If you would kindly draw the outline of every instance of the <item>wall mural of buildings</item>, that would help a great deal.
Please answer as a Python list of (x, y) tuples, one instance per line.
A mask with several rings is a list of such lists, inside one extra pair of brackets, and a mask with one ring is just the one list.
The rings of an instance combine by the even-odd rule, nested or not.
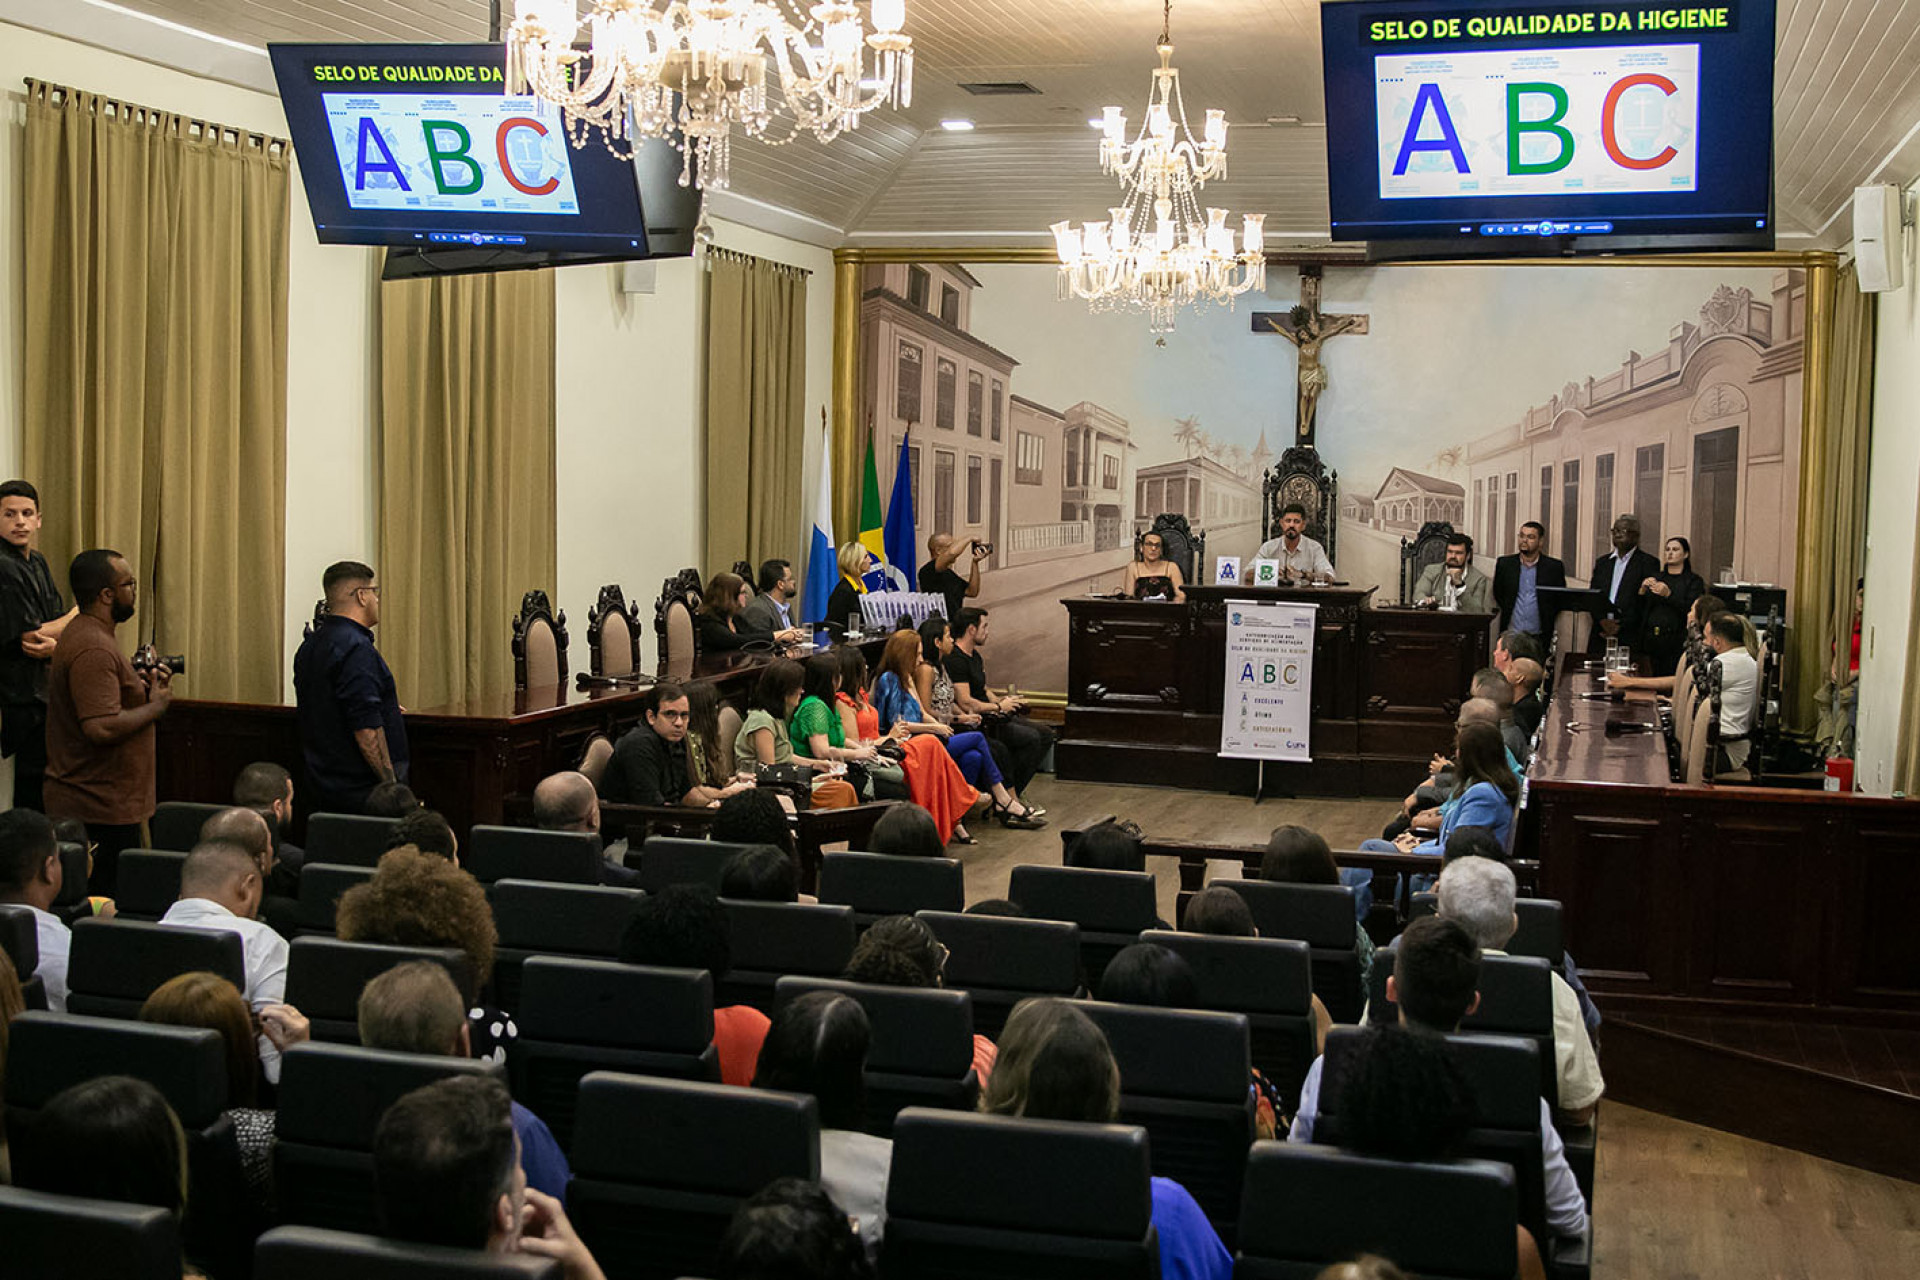
[[(1341, 477), (1338, 569), (1346, 580), (1379, 587), (1383, 603), (1397, 593), (1399, 540), (1428, 520), (1446, 520), (1473, 534), (1482, 568), (1511, 547), (1520, 522), (1539, 520), (1574, 581), (1584, 582), (1616, 513), (1639, 513), (1650, 550), (1672, 532), (1688, 535), (1702, 576), (1790, 583), (1798, 484), (1804, 284), (1799, 270), (1580, 266), (1328, 268), (1324, 309), (1370, 316), (1370, 332), (1331, 339), (1321, 353), (1331, 381), (1319, 404), (1319, 450)], [(903, 436), (909, 436), (919, 543), (938, 530), (992, 543), (981, 601), (991, 608), (993, 678), (1044, 691), (1065, 689), (1065, 596), (1118, 587), (1136, 535), (1159, 512), (1179, 513), (1208, 535), (1208, 555), (1250, 555), (1261, 540), (1260, 475), (1293, 434), (1295, 349), (1276, 335), (1254, 331), (1251, 311), (1282, 311), (1299, 297), (1291, 269), (1270, 269), (1269, 296), (1182, 317), (1162, 348), (1132, 314), (1089, 315), (1083, 303), (1059, 301), (1049, 266), (869, 265), (862, 296), (864, 398), (887, 494)]]

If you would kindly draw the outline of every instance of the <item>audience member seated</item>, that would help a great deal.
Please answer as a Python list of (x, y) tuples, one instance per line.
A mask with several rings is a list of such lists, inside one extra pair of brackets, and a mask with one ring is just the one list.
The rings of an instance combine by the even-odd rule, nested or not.
[(723, 703), (715, 684), (710, 681), (695, 681), (680, 687), (686, 695), (689, 713), (685, 741), (688, 780), (693, 787), (719, 791), (737, 780), (730, 746), (722, 741), (719, 718)]
[(776, 791), (751, 788), (730, 796), (720, 803), (709, 832), (710, 838), (717, 842), (747, 845), (758, 844), (771, 845), (797, 858), (798, 850), (791, 813)]
[(1026, 910), (1017, 903), (1005, 898), (992, 898), (979, 901), (965, 908), (964, 914), (1005, 917), (1006, 918), (1029, 918)]
[(13, 1184), (25, 1190), (159, 1207), (182, 1220), (187, 1204), (187, 1142), (180, 1121), (157, 1088), (145, 1081), (123, 1076), (101, 1076), (75, 1085), (50, 1098), (28, 1125), (13, 1154)]
[(909, 802), (893, 804), (876, 822), (867, 843), (867, 852), (900, 856), (945, 857), (945, 845), (934, 819), (922, 806)]
[[(1443, 868), (1462, 858), (1479, 857), (1503, 864), (1509, 863), (1508, 851), (1495, 840), (1489, 830), (1483, 827), (1463, 826), (1453, 830), (1443, 851)], [(1560, 975), (1573, 991), (1580, 1004), (1582, 1019), (1590, 1037), (1596, 1034), (1603, 1020), (1579, 976), (1578, 968), (1570, 954), (1564, 951), (1560, 961)]]
[(1759, 675), (1757, 662), (1745, 644), (1746, 620), (1728, 613), (1715, 616), (1706, 624), (1706, 643), (1715, 655), (1713, 662), (1721, 671), (1721, 691), (1719, 733), (1715, 770), (1723, 772), (1745, 768), (1750, 751), (1749, 737), (1756, 723)]
[(441, 1080), (400, 1097), (382, 1116), (374, 1136), (375, 1183), (385, 1235), (395, 1239), (509, 1255), (524, 1254), (560, 1261), (565, 1280), (605, 1280), (602, 1272), (572, 1227), (559, 1200), (529, 1186), (516, 1153), (517, 1140), (508, 1091), (496, 1080), (471, 1075)]
[[(288, 932), (279, 925), (290, 920), (298, 893), (298, 876), (283, 877), (277, 864), (271, 826), (258, 812), (248, 807), (237, 806), (217, 811), (202, 824), (197, 842), (220, 842), (235, 845), (245, 850), (254, 861), (263, 879), (263, 899), (257, 914), (284, 935)], [(291, 882), (291, 892), (280, 892), (275, 886)]]
[(714, 575), (707, 584), (696, 620), (700, 649), (708, 653), (734, 651), (755, 643), (770, 644), (773, 638), (772, 632), (759, 630), (739, 616), (750, 591), (748, 584), (739, 575), (723, 571)]
[(1545, 673), (1541, 663), (1530, 658), (1515, 658), (1507, 666), (1505, 675), (1511, 687), (1513, 699), (1512, 712), (1514, 722), (1530, 743), (1545, 715), (1545, 704), (1540, 695), (1540, 687)]
[[(78, 902), (54, 908), (54, 915), (69, 927), (80, 919), (93, 917), (114, 918), (118, 909), (112, 898), (98, 897), (81, 897)], [(97, 845), (88, 834), (86, 824), (77, 818), (53, 818), (53, 828), (57, 844), (78, 844), (87, 850), (87, 875), (92, 876)]]
[(987, 682), (982, 650), (989, 640), (990, 620), (986, 609), (969, 608), (960, 610), (952, 621), (952, 650), (945, 655), (944, 666), (955, 687), (956, 704), (961, 711), (982, 715), (984, 733), (997, 746), (996, 754), (1008, 784), (1015, 793), (1024, 794), (1055, 744), (1052, 731), (1026, 717), (1027, 703), (1010, 689), (1005, 694), (994, 691)]
[(757, 634), (764, 634), (781, 641), (796, 641), (804, 639), (807, 633), (793, 614), (791, 604), (800, 591), (791, 562), (783, 559), (771, 559), (762, 563), (758, 572), (758, 593), (745, 601), (736, 618), (736, 627)]
[[(1395, 1002), (1401, 1030), (1436, 1036), (1454, 1032), (1479, 1003), (1478, 983), (1483, 952), (1467, 929), (1443, 917), (1426, 917), (1412, 922), (1397, 944), (1395, 970), (1388, 980), (1388, 997)], [(1587, 1211), (1544, 1098), (1539, 1103), (1549, 1222), (1556, 1233), (1574, 1238), (1584, 1234), (1588, 1226)], [(1362, 1125), (1362, 1133), (1404, 1122), (1413, 1131), (1422, 1122), (1419, 1116), (1383, 1114), (1385, 1099), (1354, 1093), (1355, 1078), (1346, 1081), (1343, 1123)], [(1324, 1057), (1310, 1068), (1289, 1140), (1297, 1142), (1312, 1142)], [(1391, 1142), (1385, 1137), (1372, 1141), (1353, 1133), (1349, 1140), (1359, 1149)], [(1408, 1095), (1399, 1105), (1416, 1109), (1430, 1105)], [(1429, 1158), (1384, 1152), (1402, 1159)]]
[(725, 899), (792, 903), (800, 900), (797, 887), (797, 872), (793, 859), (787, 852), (770, 845), (761, 844), (748, 847), (728, 860), (722, 871), (720, 895)]
[(63, 870), (53, 825), (45, 816), (29, 808), (0, 812), (0, 902), (26, 906), (32, 911), (36, 926), (39, 961), (33, 975), (41, 978), (50, 1010), (64, 1013), (68, 994), (67, 977), (71, 935), (69, 927), (51, 910), (64, 885)]
[[(160, 924), (239, 934), (243, 943), (247, 1003), (257, 1015), (264, 1017), (268, 1009), (283, 1005), (290, 945), (278, 933), (257, 918), (265, 881), (255, 860), (241, 847), (221, 842), (200, 842), (181, 865), (180, 897), (160, 919)], [(267, 1081), (278, 1084), (281, 1053), (274, 1040), (263, 1031), (259, 1039), (260, 1062)]]
[(753, 785), (750, 781), (733, 781), (720, 786), (698, 785), (691, 781), (686, 740), (691, 716), (687, 692), (677, 684), (667, 682), (654, 685), (643, 701), (644, 721), (619, 738), (600, 784), (600, 796), (608, 802), (628, 804), (710, 806)]
[(448, 820), (436, 810), (420, 806), (396, 822), (386, 841), (385, 849), (390, 850), (404, 846), (410, 846), (422, 852), (442, 857), (455, 864), (459, 863), (457, 838)]
[(1126, 594), (1138, 600), (1170, 600), (1178, 604), (1185, 601), (1183, 574), (1179, 564), (1165, 559), (1164, 540), (1158, 532), (1149, 531), (1140, 538), (1140, 557), (1126, 567), (1124, 583)]
[(404, 782), (393, 781), (377, 784), (369, 794), (362, 810), (366, 816), (388, 818), (401, 818), (422, 807), (422, 803), (410, 787)]
[(1314, 1280), (1410, 1280), (1405, 1273), (1389, 1260), (1367, 1253), (1350, 1262), (1336, 1264), (1323, 1269)]
[[(1500, 955), (1519, 925), (1515, 911), (1516, 881), (1508, 865), (1485, 858), (1463, 857), (1444, 866), (1437, 888), (1439, 917), (1459, 924), (1486, 954)], [(1558, 1108), (1574, 1124), (1590, 1123), (1605, 1086), (1577, 996), (1557, 971), (1551, 974), (1554, 1046), (1558, 1081)]]
[[(262, 1063), (253, 1028), (254, 1016), (240, 992), (225, 978), (205, 971), (177, 975), (152, 992), (138, 1014), (143, 1022), (210, 1029), (219, 1032), (226, 1046), (228, 1093), (226, 1114), (234, 1126), (248, 1193), (266, 1221), (273, 1215), (272, 1147), (275, 1131), (275, 1111), (257, 1106)], [(279, 1003), (259, 1012), (261, 1033), (279, 1052), (308, 1039), (308, 1020), (294, 1007)]]
[[(532, 796), (532, 814), (536, 828), (545, 831), (572, 832), (599, 835), (601, 827), (600, 802), (591, 782), (582, 774), (570, 770), (551, 775), (537, 783)], [(598, 868), (600, 884), (637, 888), (639, 874), (623, 865), (628, 843), (623, 839), (611, 847), (602, 847), (603, 856)]]
[(871, 695), (884, 730), (903, 724), (910, 735), (931, 735), (941, 740), (971, 787), (991, 793), (995, 812), (1005, 826), (1031, 830), (1046, 825), (1005, 783), (985, 737), (976, 731), (955, 732), (951, 727), (927, 716), (912, 689), (921, 651), (921, 640), (916, 632), (904, 631), (895, 633), (886, 644)]
[(445, 859), (403, 846), (384, 855), (370, 880), (345, 891), (336, 912), (336, 935), (340, 940), (418, 947), (457, 948), (466, 954), (472, 987), (462, 994), (468, 1000), (472, 1057), (504, 1062), (507, 1046), (518, 1036), (517, 1026), (506, 1012), (476, 1004), (479, 990), (493, 971), (493, 956), (498, 937), (484, 889), (470, 874)]
[(877, 1254), (884, 1229), (887, 1182), (892, 1150), (892, 1140), (864, 1132), (865, 1066), (871, 1037), (869, 1018), (859, 1002), (842, 993), (816, 990), (787, 1003), (776, 1012), (760, 1052), (753, 1087), (812, 1095), (817, 1103), (819, 1119), (820, 1182), (852, 1224), (868, 1250)]
[[(925, 988), (943, 988), (948, 948), (938, 940), (929, 926), (915, 917), (901, 915), (879, 919), (859, 938), (842, 978), (850, 981), (873, 985)], [(998, 1053), (994, 1042), (984, 1035), (974, 1034), (973, 1069), (983, 1089), (995, 1068)]]
[[(731, 969), (731, 921), (716, 895), (704, 885), (681, 884), (668, 886), (639, 900), (621, 942), (620, 959), (627, 963), (664, 967), (706, 970), (717, 987)], [(723, 1083), (747, 1087), (752, 1082), (756, 1063), (770, 1023), (766, 1015), (748, 1005), (719, 1006), (713, 1010), (714, 1038)]]
[(778, 1178), (739, 1206), (720, 1245), (716, 1263), (717, 1280), (874, 1280), (875, 1273), (853, 1224), (821, 1185), (792, 1178)]
[[(1214, 936), (1256, 938), (1260, 936), (1245, 898), (1223, 885), (1215, 884), (1190, 897), (1182, 922), (1181, 931)], [(1324, 1045), (1326, 1035), (1333, 1025), (1331, 1015), (1318, 996), (1310, 994), (1310, 1003), (1315, 1025), (1315, 1042), (1317, 1050)]]
[(1530, 633), (1511, 629), (1502, 632), (1497, 636), (1490, 664), (1505, 675), (1512, 662), (1523, 658), (1544, 663), (1545, 653), (1538, 638)]
[(1471, 697), (1489, 701), (1499, 710), (1498, 727), (1517, 774), (1523, 773), (1531, 754), (1530, 735), (1520, 729), (1513, 716), (1514, 689), (1507, 677), (1496, 669), (1489, 667), (1476, 672), (1470, 684)]
[[(980, 1102), (982, 1112), (1047, 1120), (1115, 1123), (1119, 1109), (1121, 1076), (1104, 1035), (1085, 1013), (1060, 999), (1038, 998), (1022, 1001), (1012, 1012), (1002, 1033), (1000, 1063)], [(1233, 1270), (1231, 1257), (1192, 1195), (1172, 1179), (1151, 1178), (1152, 1218), (1161, 1249), (1161, 1274), (1169, 1280), (1229, 1280)]]
[(1364, 851), (1439, 854), (1454, 828), (1464, 825), (1486, 826), (1504, 846), (1521, 788), (1498, 729), (1485, 723), (1468, 723), (1458, 728), (1451, 795), (1443, 808), (1439, 827), (1432, 839), (1424, 839), (1418, 831), (1405, 831), (1391, 843), (1381, 840), (1366, 840), (1359, 847)]
[(802, 665), (802, 696), (788, 720), (788, 734), (796, 752), (813, 759), (846, 765), (850, 777), (865, 798), (900, 798), (908, 794), (900, 764), (882, 756), (875, 745), (850, 739), (836, 701), (842, 683), (842, 661), (837, 653), (828, 651), (812, 654)]
[[(0, 1084), (5, 1081), (11, 1026), (13, 1020), (25, 1011), (25, 997), (16, 968), (11, 957), (4, 949), (0, 949)], [(10, 1156), (4, 1124), (0, 1124), (0, 1184), (10, 1180)]]
[(1082, 832), (1066, 850), (1063, 860), (1065, 866), (1086, 869), (1138, 872), (1146, 871), (1144, 847), (1138, 834), (1113, 821), (1103, 821)]
[(293, 824), (295, 790), (292, 776), (286, 768), (273, 762), (261, 761), (247, 765), (236, 778), (233, 791), (233, 804), (255, 810), (266, 821), (272, 834), (274, 849), (274, 878), (269, 885), (270, 894), (291, 897), (297, 896), (297, 876), (304, 859), (304, 851), (284, 837)]
[(779, 658), (763, 668), (756, 682), (751, 707), (735, 740), (736, 770), (744, 776), (755, 776), (761, 768), (792, 764), (813, 772), (813, 808), (846, 808), (858, 802), (858, 794), (845, 779), (820, 776), (837, 770), (837, 762), (800, 755), (793, 749), (788, 724), (803, 697), (804, 671), (799, 663)]
[(1372, 907), (1372, 872), (1362, 868), (1339, 868), (1327, 842), (1318, 832), (1290, 823), (1272, 831), (1260, 870), (1260, 880), (1278, 883), (1344, 885), (1354, 890), (1357, 923), (1355, 949), (1360, 964), (1363, 990), (1372, 965), (1375, 947), (1363, 924)]
[[(363, 1047), (417, 1054), (463, 1058), (472, 1057), (469, 1026), (462, 997), (444, 967), (429, 961), (415, 961), (396, 966), (368, 981), (359, 999), (357, 1017), (360, 1040)], [(546, 1124), (519, 1103), (511, 1103), (512, 1123), (527, 1184), (564, 1203), (570, 1171), (566, 1157)]]
[(979, 792), (967, 782), (942, 738), (934, 734), (912, 735), (906, 721), (897, 722), (887, 734), (881, 733), (879, 712), (868, 696), (868, 667), (859, 646), (843, 645), (823, 656), (836, 656), (840, 665), (840, 681), (833, 705), (841, 719), (844, 738), (849, 745), (871, 745), (882, 753), (878, 764), (883, 765), (896, 752), (906, 796), (930, 812), (941, 832), (943, 845), (949, 840), (971, 840), (961, 821), (978, 799)]

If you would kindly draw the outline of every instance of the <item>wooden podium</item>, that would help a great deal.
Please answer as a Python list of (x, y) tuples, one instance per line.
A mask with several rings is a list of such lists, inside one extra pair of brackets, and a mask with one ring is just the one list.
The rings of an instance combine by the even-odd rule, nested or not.
[(1451, 748), (1453, 721), (1475, 671), (1488, 663), (1496, 615), (1371, 607), (1372, 587), (1270, 588), (1189, 586), (1182, 604), (1096, 597), (1066, 598), (1069, 623), (1068, 708), (1054, 760), (1062, 778), (1166, 785), (1253, 794), (1259, 761), (1219, 758), (1228, 600), (1309, 602), (1318, 606), (1309, 763), (1267, 763), (1265, 791), (1337, 795), (1403, 796), (1420, 780), (1432, 752)]

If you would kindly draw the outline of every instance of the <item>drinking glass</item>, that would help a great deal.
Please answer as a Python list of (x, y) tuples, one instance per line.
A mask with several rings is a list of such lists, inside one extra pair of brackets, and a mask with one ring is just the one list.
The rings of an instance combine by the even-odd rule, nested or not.
[(862, 638), (863, 615), (859, 613), (853, 613), (848, 616), (846, 631), (846, 635), (849, 640), (857, 640)]

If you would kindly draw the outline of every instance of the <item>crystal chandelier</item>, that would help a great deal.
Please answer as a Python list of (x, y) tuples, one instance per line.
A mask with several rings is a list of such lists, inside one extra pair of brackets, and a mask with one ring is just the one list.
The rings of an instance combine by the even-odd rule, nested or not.
[[(684, 154), (681, 182), (714, 191), (729, 186), (730, 143), (736, 123), (750, 136), (779, 146), (806, 130), (824, 143), (857, 126), (861, 115), (882, 105), (905, 106), (912, 102), (912, 38), (903, 34), (906, 0), (870, 0), (873, 33), (868, 34), (858, 6), (843, 0), (823, 0), (801, 12), (792, 0), (591, 0), (583, 19), (574, 0), (516, 0), (514, 20), (507, 35), (507, 91), (532, 93), (561, 109), (574, 146), (584, 145), (588, 129), (600, 129), (609, 148), (624, 158), (631, 156), (633, 136), (670, 139)], [(792, 116), (792, 127), (782, 136), (768, 137), (779, 104)]]
[(1264, 288), (1263, 214), (1244, 214), (1238, 246), (1225, 209), (1208, 208), (1203, 221), (1196, 193), (1208, 180), (1226, 176), (1226, 124), (1222, 110), (1207, 110), (1204, 133), (1196, 140), (1187, 122), (1177, 69), (1171, 65), (1170, 0), (1165, 0), (1156, 71), (1144, 124), (1131, 144), (1126, 139), (1126, 117), (1118, 106), (1104, 108), (1101, 160), (1104, 173), (1120, 178), (1125, 196), (1106, 221), (1093, 221), (1076, 230), (1067, 220), (1052, 225), (1058, 256), (1060, 297), (1084, 297), (1095, 312), (1124, 308), (1146, 311), (1154, 334), (1171, 332), (1177, 310), (1207, 300), (1228, 302), (1250, 289)]

